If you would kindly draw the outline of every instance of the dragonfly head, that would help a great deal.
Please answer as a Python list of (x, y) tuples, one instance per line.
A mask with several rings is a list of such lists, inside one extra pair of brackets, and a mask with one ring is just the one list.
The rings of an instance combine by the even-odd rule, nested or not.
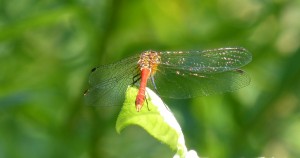
[(150, 69), (152, 73), (155, 73), (156, 69), (159, 63), (160, 65), (161, 61), (161, 58), (158, 52), (150, 50), (148, 51), (146, 51), (142, 53), (138, 62), (138, 64), (141, 70), (144, 69)]

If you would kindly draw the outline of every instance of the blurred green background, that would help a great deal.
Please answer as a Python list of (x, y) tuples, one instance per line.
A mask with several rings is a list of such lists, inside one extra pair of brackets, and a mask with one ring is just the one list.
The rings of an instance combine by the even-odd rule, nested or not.
[(181, 125), (189, 148), (197, 151), (200, 156), (207, 157), (300, 157), (300, 81), (300, 0), (294, 0), (209, 0), (185, 0), (154, 0), (150, 1), (142, 0), (125, 1), (109, 0), (71, 0), (67, 1), (49, 0), (42, 1), (32, 0), (0, 0), (0, 158), (76, 157), (80, 158), (97, 157), (101, 158), (138, 157), (172, 157), (175, 152), (154, 139), (139, 127), (126, 128), (119, 136), (115, 130), (115, 122), (120, 107), (87, 107), (82, 104), (83, 91), (87, 88), (90, 70), (98, 65), (111, 63), (148, 49), (159, 50), (199, 50), (222, 47), (239, 46), (247, 48), (253, 55), (253, 61), (244, 68), (252, 78), (251, 85), (233, 93), (183, 100), (165, 100), (175, 114)]

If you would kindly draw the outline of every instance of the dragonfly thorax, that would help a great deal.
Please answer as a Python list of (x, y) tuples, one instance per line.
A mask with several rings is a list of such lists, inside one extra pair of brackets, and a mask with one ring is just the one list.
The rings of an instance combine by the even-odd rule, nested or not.
[(148, 69), (153, 73), (155, 72), (158, 65), (159, 63), (160, 65), (161, 59), (159, 53), (158, 53), (154, 51), (146, 51), (142, 53), (138, 62), (138, 63), (140, 70), (147, 69)]

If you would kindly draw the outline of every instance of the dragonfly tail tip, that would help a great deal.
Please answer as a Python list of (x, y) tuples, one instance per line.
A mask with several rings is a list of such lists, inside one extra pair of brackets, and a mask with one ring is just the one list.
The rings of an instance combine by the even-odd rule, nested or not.
[(140, 112), (142, 107), (142, 105), (138, 104), (137, 103), (136, 108), (137, 112)]

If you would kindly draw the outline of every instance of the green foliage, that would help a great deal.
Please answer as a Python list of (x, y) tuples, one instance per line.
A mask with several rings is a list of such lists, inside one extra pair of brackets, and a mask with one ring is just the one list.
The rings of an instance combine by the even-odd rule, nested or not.
[[(120, 133), (123, 128), (130, 125), (136, 125), (140, 126), (146, 130), (147, 132), (160, 141), (170, 146), (171, 149), (176, 150), (177, 148), (177, 144), (179, 135), (178, 132), (165, 122), (163, 117), (160, 113), (157, 108), (158, 104), (157, 106), (154, 106), (152, 102), (152, 97), (149, 97), (148, 102), (148, 110), (146, 106), (139, 112), (137, 112), (134, 105), (136, 96), (138, 89), (129, 87), (126, 93), (126, 98), (124, 103), (117, 120), (116, 125), (117, 132)], [(165, 106), (163, 105), (159, 105), (160, 106)]]
[(171, 149), (176, 151), (176, 156), (182, 158), (196, 158), (198, 157), (196, 153), (191, 153), (195, 151), (188, 151), (185, 143), (184, 136), (181, 130), (181, 128), (171, 111), (167, 107), (159, 97), (159, 96), (149, 89), (147, 89), (147, 105), (148, 109), (144, 108), (138, 113), (134, 107), (135, 98), (139, 90), (135, 87), (128, 87), (126, 92), (126, 96), (125, 101), (118, 117), (116, 125), (117, 132), (120, 133), (122, 129), (128, 126), (133, 125), (137, 125), (145, 129), (148, 133), (161, 142), (169, 146)]
[(127, 127), (121, 135), (117, 135), (114, 128), (120, 107), (87, 107), (82, 104), (83, 93), (87, 86), (89, 73), (92, 68), (100, 64), (107, 64), (146, 50), (199, 50), (211, 48), (231, 46), (243, 46), (253, 54), (253, 61), (244, 68), (251, 77), (251, 85), (234, 93), (182, 100), (163, 99), (170, 107), (179, 121), (184, 132), (187, 146), (194, 149), (204, 157), (299, 157), (300, 140), (299, 131), (300, 65), (300, 47), (299, 43), (300, 25), (299, 19), (300, 11), (299, 1), (255, 1), (251, 0), (241, 1), (236, 0), (212, 1), (184, 1), (174, 0), (158, 1), (108, 1), (104, 0), (68, 1), (49, 0), (45, 1), (21, 0), (0, 0), (0, 157), (24, 158), (56, 157), (169, 157), (175, 154), (142, 131)]
[(126, 98), (117, 120), (116, 125), (117, 132), (120, 133), (123, 128), (130, 125), (137, 125), (143, 128), (151, 135), (155, 138), (164, 143), (170, 146), (171, 149), (175, 150), (177, 149), (178, 139), (181, 131), (178, 131), (165, 121), (164, 118), (161, 113), (158, 109), (158, 106), (164, 107), (164, 103), (160, 102), (159, 101), (160, 105), (153, 105), (152, 98), (153, 100), (155, 96), (151, 97), (152, 96), (148, 96), (147, 106), (149, 109), (145, 107), (139, 112), (136, 111), (134, 103), (138, 90), (137, 88), (133, 88), (129, 87), (126, 93)]

